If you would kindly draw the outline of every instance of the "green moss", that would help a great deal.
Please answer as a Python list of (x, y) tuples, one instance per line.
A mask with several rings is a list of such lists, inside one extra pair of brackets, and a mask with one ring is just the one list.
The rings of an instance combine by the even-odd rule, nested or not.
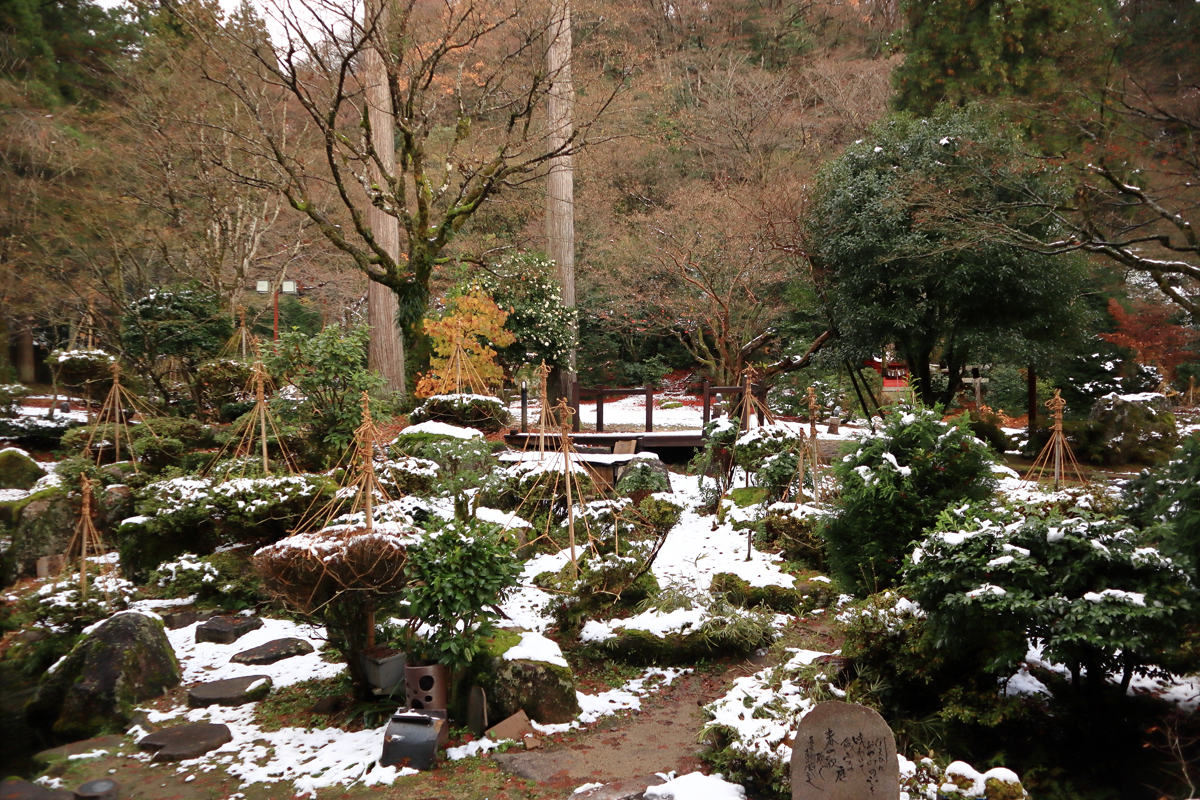
[(731, 573), (719, 573), (712, 578), (711, 591), (724, 593), (727, 599), (735, 605), (745, 608), (768, 608), (777, 612), (793, 614), (802, 612), (804, 605), (802, 594), (797, 589), (777, 586), (754, 587), (741, 578)]
[(31, 457), (14, 448), (0, 449), (0, 489), (14, 489), (29, 490), (46, 472)]
[(735, 505), (742, 508), (746, 508), (762, 504), (767, 495), (767, 489), (760, 487), (743, 487), (732, 489), (729, 494)]

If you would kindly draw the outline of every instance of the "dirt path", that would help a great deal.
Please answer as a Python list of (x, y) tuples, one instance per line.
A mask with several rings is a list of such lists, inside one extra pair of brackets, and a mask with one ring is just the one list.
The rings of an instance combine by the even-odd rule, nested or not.
[[(700, 708), (726, 692), (732, 680), (758, 668), (752, 661), (726, 670), (688, 675), (667, 691), (644, 699), (642, 710), (621, 718), (601, 720), (592, 728), (568, 742), (551, 744), (535, 750), (497, 754), (492, 758), (501, 768), (515, 775), (535, 782), (543, 789), (559, 790), (563, 798), (586, 798), (590, 800), (621, 800), (639, 796), (647, 786), (662, 783), (656, 774), (672, 772), (684, 774), (700, 769), (701, 729), (705, 721)], [(576, 788), (589, 783), (606, 784), (602, 789), (578, 795), (571, 794)]]

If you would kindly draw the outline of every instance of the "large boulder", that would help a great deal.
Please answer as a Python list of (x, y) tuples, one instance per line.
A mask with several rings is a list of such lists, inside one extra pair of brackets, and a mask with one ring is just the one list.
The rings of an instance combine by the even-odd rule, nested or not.
[[(18, 578), (35, 576), (37, 560), (41, 557), (64, 553), (74, 534), (81, 508), (81, 498), (78, 492), (70, 493), (63, 485), (44, 489), (17, 501), (0, 502), (0, 528), (11, 531), (11, 545), (0, 559), (0, 585), (8, 585)], [(132, 490), (127, 486), (113, 485), (96, 492), (94, 524), (101, 534), (114, 529), (132, 511)]]
[(40, 491), (17, 502), (6, 504), (7, 518), (12, 535), (11, 544), (0, 559), (0, 581), (6, 586), (21, 576), (35, 576), (37, 558), (64, 552), (72, 537), (76, 523), (76, 511), (64, 488), (54, 487)]
[(568, 723), (580, 713), (572, 671), (555, 644), (539, 635), (524, 632), (500, 631), (488, 644), (486, 651), (477, 662), (475, 682), (485, 690), (489, 721), (502, 721), (521, 709), (532, 719), (542, 724)]
[(1166, 461), (1178, 443), (1176, 421), (1164, 396), (1157, 393), (1147, 393), (1120, 395), (1114, 392), (1102, 397), (1093, 405), (1088, 418), (1088, 438), (1086, 459), (1103, 464), (1158, 463)]
[(21, 449), (9, 447), (0, 449), (0, 489), (13, 489), (30, 490), (46, 473), (28, 453)]
[(74, 740), (110, 733), (124, 732), (130, 725), (137, 703), (160, 695), (181, 682), (180, 667), (160, 621), (139, 612), (120, 612), (97, 626), (81, 640), (59, 664), (44, 676), (34, 699), (26, 708), (27, 722), (32, 727), (48, 731), (63, 739)]

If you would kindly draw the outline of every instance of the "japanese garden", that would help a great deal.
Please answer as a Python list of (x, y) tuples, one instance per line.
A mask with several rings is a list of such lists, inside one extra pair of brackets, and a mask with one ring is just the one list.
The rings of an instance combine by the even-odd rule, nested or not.
[(1191, 0), (740, 0), (670, 3), (623, 0), (242, 0), (0, 0), (0, 794), (3, 798), (625, 800), (1092, 800), (1200, 798), (1200, 36), (1200, 4)]

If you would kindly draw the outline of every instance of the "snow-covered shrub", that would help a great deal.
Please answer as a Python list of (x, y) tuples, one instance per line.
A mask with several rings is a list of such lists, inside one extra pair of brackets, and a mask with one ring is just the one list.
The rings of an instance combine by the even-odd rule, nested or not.
[[(443, 496), (454, 496), (468, 489), (478, 487), (483, 477), (496, 468), (492, 445), (476, 432), (460, 428), (455, 430), (454, 435), (429, 432), (416, 432), (402, 431), (388, 446), (388, 451), (396, 458), (409, 457), (432, 462), (438, 467), (436, 479), (430, 482), (429, 490)], [(458, 435), (459, 430), (465, 434), (472, 433), (477, 435)]]
[(0, 384), (0, 418), (11, 418), (16, 417), (22, 400), (29, 395), (29, 390), (21, 384)]
[(102, 399), (112, 386), (112, 367), (117, 358), (102, 350), (74, 349), (76, 350), (56, 350), (50, 353), (46, 360), (57, 374), (59, 382), (74, 389), (87, 391), (96, 400)]
[(422, 494), (428, 491), (438, 479), (439, 465), (431, 460), (411, 457), (403, 457), (396, 459), (378, 459), (375, 464), (375, 473), (382, 486), (389, 495), (395, 498), (411, 494)]
[[(556, 552), (566, 545), (566, 531), (559, 529), (567, 519), (566, 483), (561, 457), (549, 452), (545, 461), (531, 461), (519, 462), (503, 469), (493, 469), (484, 479), (481, 486), (480, 503), (488, 507), (519, 513), (522, 517), (531, 521), (535, 530), (545, 530), (548, 524), (554, 541), (546, 543)], [(571, 474), (572, 502), (594, 495), (597, 491), (589, 473), (579, 465), (574, 465)]]
[(698, 593), (676, 586), (664, 588), (641, 604), (642, 612), (630, 618), (605, 620), (593, 619), (585, 623), (580, 633), (580, 640), (600, 655), (633, 664), (652, 665), (688, 663), (703, 658), (721, 655), (744, 655), (774, 640), (773, 614), (739, 608), (719, 594)]
[(767, 459), (786, 453), (794, 453), (805, 444), (805, 436), (799, 425), (794, 423), (776, 423), (753, 428), (737, 437), (732, 450), (735, 463), (749, 474), (755, 474), (760, 470)]
[(635, 502), (642, 499), (646, 496), (658, 492), (671, 492), (670, 481), (662, 469), (656, 468), (656, 464), (648, 459), (638, 459), (631, 462), (624, 470), (615, 487), (616, 492), (621, 495), (635, 498)]
[(1185, 440), (1173, 459), (1161, 469), (1142, 472), (1129, 486), (1126, 493), (1127, 513), (1133, 522), (1143, 529), (1152, 529), (1153, 534), (1162, 538), (1162, 549), (1179, 559), (1190, 570), (1194, 584), (1200, 585), (1200, 434), (1194, 434)]
[(116, 558), (112, 554), (89, 559), (86, 598), (81, 592), (79, 573), (68, 565), (59, 576), (46, 582), (36, 591), (26, 596), (22, 601), (23, 610), (30, 615), (39, 627), (44, 627), (55, 633), (78, 633), (86, 626), (127, 608), (136, 591), (132, 583), (120, 576), (115, 566)]
[(220, 545), (251, 541), (271, 541), (294, 529), (303, 514), (323, 498), (331, 497), (335, 487), (329, 477), (309, 475), (288, 475), (226, 480), (210, 478), (182, 477), (149, 484), (139, 492), (138, 516), (124, 521), (118, 530), (122, 567), (129, 574), (142, 577), (159, 564), (187, 551), (197, 552), (211, 551)]
[(1134, 674), (1153, 672), (1164, 651), (1173, 649), (1200, 596), (1184, 568), (1154, 548), (1144, 546), (1137, 532), (1121, 523), (1087, 516), (1033, 520), (1004, 512), (978, 513), (945, 513), (937, 529), (915, 548), (905, 565), (904, 576), (912, 597), (926, 610), (934, 648), (950, 657), (964, 652), (985, 660), (995, 677), (1011, 675), (1032, 640), (1043, 647), (1046, 659), (1066, 665), (1075, 686), (1085, 681), (1090, 689), (1098, 692), (1111, 672), (1121, 673), (1123, 690)]
[(842, 487), (831, 516), (827, 517), (821, 533), (827, 543), (830, 568), (842, 586), (863, 594), (897, 585), (903, 559), (943, 510), (952, 505), (989, 496), (996, 486), (989, 448), (973, 436), (962, 419), (947, 424), (932, 410), (901, 407), (889, 414), (880, 432), (873, 436), (864, 436), (847, 455), (835, 462), (833, 470)]
[(627, 612), (638, 604), (659, 593), (659, 585), (650, 568), (655, 551), (653, 541), (624, 541), (619, 553), (612, 549), (602, 554), (589, 549), (582, 550), (578, 562), (578, 570), (569, 562), (554, 576), (539, 576), (538, 585), (569, 594), (557, 595), (551, 604), (551, 610), (560, 631), (577, 631), (585, 620)]
[(447, 394), (431, 396), (409, 414), (410, 421), (417, 423), (428, 421), (444, 422), (454, 425), (473, 427), (485, 431), (499, 431), (511, 422), (511, 417), (502, 401), (497, 397), (472, 394)]
[(165, 597), (180, 598), (194, 598), (194, 602), (203, 605), (214, 605), (227, 610), (238, 610), (253, 606), (263, 598), (253, 570), (247, 562), (247, 554), (239, 549), (220, 552), (202, 557), (189, 553), (180, 554), (175, 560), (161, 563), (150, 575), (148, 583), (152, 590)]
[(827, 561), (825, 541), (819, 534), (819, 529), (824, 512), (814, 506), (785, 503), (775, 503), (769, 506), (761, 522), (761, 533), (758, 546), (775, 549), (783, 553), (788, 560), (802, 563), (813, 569), (824, 570)]

